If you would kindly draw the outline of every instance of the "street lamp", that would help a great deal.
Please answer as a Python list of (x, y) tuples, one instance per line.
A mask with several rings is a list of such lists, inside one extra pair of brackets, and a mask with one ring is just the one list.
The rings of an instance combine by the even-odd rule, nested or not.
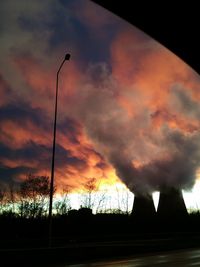
[(70, 54), (67, 53), (64, 58), (57, 72), (56, 81), (56, 92), (55, 105), (54, 122), (53, 139), (52, 158), (51, 171), (50, 190), (49, 210), (49, 245), (51, 248), (52, 242), (52, 206), (53, 200), (54, 182), (54, 171), (55, 153), (56, 136), (56, 132), (57, 114), (57, 109), (58, 91), (58, 82), (59, 74), (63, 65), (64, 65), (65, 61), (68, 61), (70, 58)]

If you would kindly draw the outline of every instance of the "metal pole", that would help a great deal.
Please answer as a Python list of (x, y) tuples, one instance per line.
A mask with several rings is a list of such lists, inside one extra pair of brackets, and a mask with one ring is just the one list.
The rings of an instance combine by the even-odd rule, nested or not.
[(56, 81), (56, 90), (55, 105), (54, 120), (53, 139), (52, 158), (51, 171), (50, 190), (49, 210), (49, 247), (53, 246), (52, 245), (52, 208), (53, 202), (54, 184), (54, 170), (55, 154), (56, 136), (56, 132), (57, 114), (57, 109), (58, 91), (58, 84), (59, 74), (62, 67), (65, 62), (65, 61), (70, 59), (70, 54), (66, 54), (64, 59), (61, 64), (57, 72)]

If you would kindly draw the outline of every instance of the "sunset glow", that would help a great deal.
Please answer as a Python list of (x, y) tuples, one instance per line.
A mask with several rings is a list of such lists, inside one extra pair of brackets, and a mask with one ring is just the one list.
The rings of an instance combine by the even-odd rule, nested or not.
[(200, 184), (200, 76), (180, 59), (150, 37), (123, 20), (91, 2), (86, 0), (62, 1), (33, 1), (25, 5), (23, 0), (16, 4), (9, 0), (2, 3), (3, 12), (0, 48), (1, 53), (0, 62), (0, 179), (1, 185), (16, 184), (30, 173), (50, 176), (52, 149), (53, 119), (56, 75), (57, 69), (66, 52), (71, 53), (71, 61), (63, 66), (59, 82), (58, 115), (55, 167), (55, 181), (58, 195), (66, 185), (70, 189), (72, 208), (81, 206), (79, 199), (85, 184), (90, 178), (95, 178), (98, 194), (106, 194), (107, 201), (106, 208), (118, 208), (118, 199), (122, 203), (122, 199), (129, 194), (130, 200), (128, 210), (132, 209), (133, 193), (154, 193), (155, 206), (158, 200), (158, 191), (164, 186), (172, 186), (184, 191), (184, 197), (188, 210), (200, 208)]

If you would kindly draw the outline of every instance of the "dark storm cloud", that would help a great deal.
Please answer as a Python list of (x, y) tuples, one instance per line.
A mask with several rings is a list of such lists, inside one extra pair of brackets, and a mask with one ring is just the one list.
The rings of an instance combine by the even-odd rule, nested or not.
[[(49, 44), (43, 52), (47, 53), (51, 53), (65, 44), (66, 49), (72, 50), (74, 53), (74, 58), (78, 57), (80, 66), (85, 66), (88, 62), (109, 61), (110, 53), (110, 47), (105, 43), (110, 43), (118, 31), (115, 20), (110, 19), (106, 25), (105, 23), (103, 30), (96, 24), (96, 30), (94, 30), (95, 22), (89, 21), (91, 17), (81, 16), (81, 12), (89, 13), (92, 12), (91, 7), (92, 3), (88, 4), (87, 1), (78, 1), (65, 1), (64, 3), (60, 1), (50, 1), (48, 5), (46, 0), (45, 2), (40, 4), (40, 1), (35, 1), (33, 5), (34, 10), (31, 14), (29, 9), (27, 7), (28, 12), (20, 11), (16, 19), (19, 29), (25, 35), (32, 35), (33, 43), (36, 38), (41, 41), (41, 45), (44, 41), (44, 36), (46, 45)], [(19, 50), (29, 50), (28, 46), (18, 47)], [(99, 8), (99, 16), (104, 12)], [(104, 36), (99, 37), (99, 31), (101, 31)], [(93, 9), (97, 8), (95, 4)], [(31, 52), (35, 53), (36, 51)], [(83, 11), (79, 12), (79, 10)]]
[[(163, 108), (162, 103), (166, 101), (167, 93), (162, 94), (169, 85), (168, 80), (174, 79), (174, 69), (179, 70), (179, 64), (171, 64), (161, 51), (156, 57), (157, 50), (163, 51), (146, 36), (136, 30), (127, 30), (127, 25), (116, 18), (112, 19), (110, 14), (96, 6), (90, 1), (82, 0), (59, 1), (55, 0), (23, 0), (17, 1), (3, 0), (1, 4), (0, 28), (1, 32), (0, 41), (2, 80), (0, 76), (0, 87), (3, 86), (2, 103), (0, 98), (0, 134), (1, 140), (0, 147), (1, 169), (2, 179), (8, 179), (32, 172), (50, 171), (52, 149), (53, 103), (50, 89), (59, 60), (66, 51), (73, 55), (66, 76), (62, 76), (63, 85), (70, 88), (70, 97), (66, 94), (62, 100), (63, 107), (59, 110), (57, 143), (56, 148), (56, 171), (63, 174), (58, 177), (63, 178), (86, 177), (92, 173), (98, 174), (99, 170), (106, 170), (106, 164), (103, 157), (113, 166), (119, 178), (135, 193), (147, 193), (167, 185), (183, 188), (189, 188), (193, 184), (200, 159), (199, 155), (200, 143), (198, 128), (196, 124), (188, 133), (185, 127), (178, 127), (182, 118), (187, 119), (199, 119), (200, 111), (198, 104), (191, 95), (182, 88), (174, 88), (169, 98), (169, 103)], [(137, 88), (134, 83), (137, 77), (146, 89)], [(88, 143), (91, 139), (99, 153), (95, 152)], [(157, 88), (156, 98), (152, 97), (152, 92)], [(157, 128), (152, 124), (159, 120)], [(84, 135), (80, 126), (85, 126)], [(172, 127), (168, 126), (176, 120)], [(73, 115), (75, 119), (67, 117)]]
[[(1, 161), (3, 162), (7, 159), (10, 161), (16, 161), (16, 164), (19, 160), (19, 166), (12, 168), (9, 167), (4, 164), (1, 164), (1, 174), (2, 172), (1, 178), (6, 180), (7, 179), (11, 179), (12, 177), (16, 177), (20, 174), (26, 174), (32, 172), (34, 173), (39, 171), (44, 172), (44, 170), (49, 170), (51, 162), (52, 148), (42, 145), (37, 144), (33, 142), (29, 142), (27, 145), (22, 148), (18, 149), (12, 149), (0, 143), (0, 159), (4, 159)], [(80, 169), (87, 167), (87, 162), (74, 156), (72, 156), (70, 151), (65, 149), (61, 145), (56, 145), (56, 169), (61, 169), (67, 166), (76, 167)], [(10, 175), (10, 177), (6, 177), (5, 174)], [(33, 163), (33, 167), (29, 166)]]
[[(12, 179), (13, 177), (17, 177), (21, 174), (25, 175), (30, 172), (34, 173), (39, 172), (43, 173), (44, 171), (49, 172), (51, 166), (52, 144), (47, 141), (43, 144), (36, 143), (37, 139), (37, 135), (41, 135), (41, 132), (37, 134), (37, 131), (42, 129), (44, 134), (43, 139), (48, 138), (52, 133), (52, 123), (46, 114), (45, 111), (39, 108), (31, 108), (26, 102), (14, 102), (0, 108), (0, 133), (7, 136), (6, 127), (6, 123), (11, 121), (15, 123), (16, 127), (16, 132), (18, 135), (18, 127), (24, 127), (29, 135), (30, 131), (30, 138), (32, 138), (32, 134), (34, 139), (28, 139), (18, 147), (12, 146), (12, 139), (10, 145), (0, 142), (0, 160), (2, 163), (2, 172), (1, 179)], [(55, 161), (56, 170), (62, 169), (68, 167), (78, 168), (79, 170), (87, 168), (87, 164), (86, 160), (81, 159), (72, 155), (71, 151), (64, 148), (57, 141), (56, 148), (56, 163)], [(73, 144), (81, 144), (78, 136), (81, 132), (80, 125), (70, 118), (66, 118), (66, 119), (58, 123), (57, 131), (61, 133)], [(29, 127), (31, 122), (35, 127), (35, 132), (33, 133)], [(5, 164), (8, 162), (13, 162), (17, 167), (12, 167)], [(12, 132), (12, 136), (8, 135), (6, 139), (15, 138), (15, 132)], [(7, 174), (10, 177), (6, 177)]]
[(82, 133), (82, 129), (80, 124), (71, 118), (67, 117), (62, 121), (58, 122), (57, 127), (58, 131), (61, 133), (62, 133), (67, 136), (71, 143), (75, 144), (79, 144), (80, 142), (80, 140), (78, 138), (81, 133)]
[(29, 167), (24, 166), (12, 167), (14, 168), (3, 166), (5, 165), (0, 165), (0, 184), (8, 184), (13, 182), (17, 182), (17, 178), (22, 174), (25, 174), (34, 173), (35, 170)]
[[(2, 85), (5, 93), (2, 97), (4, 103), (2, 107), (0, 99), (0, 135), (1, 147), (0, 156), (3, 167), (12, 169), (12, 177), (16, 169), (16, 176), (20, 177), (30, 168), (31, 172), (50, 171), (52, 149), (51, 149), (53, 121), (53, 95), (51, 91), (59, 61), (66, 51), (71, 53), (73, 57), (68, 70), (67, 79), (63, 74), (62, 80), (65, 85), (64, 77), (68, 81), (72, 95), (75, 86), (73, 80), (78, 81), (81, 70), (85, 70), (90, 62), (100, 61), (109, 61), (111, 41), (118, 31), (119, 21), (112, 20), (110, 15), (104, 15), (106, 12), (89, 1), (71, 0), (64, 1), (52, 0), (21, 0), (17, 1), (3, 0), (1, 4), (0, 26), (1, 30), (0, 39), (0, 49), (2, 53), (0, 60), (2, 72), (2, 79), (8, 86)], [(68, 112), (64, 113), (60, 108), (57, 126), (56, 171), (63, 172), (61, 178), (69, 176), (66, 172), (73, 172), (75, 177), (86, 177), (98, 169), (97, 175), (101, 175), (100, 170), (104, 163), (95, 166), (96, 162), (101, 161), (101, 156), (92, 149), (89, 149), (90, 145), (78, 123), (68, 117)], [(7, 88), (11, 89), (11, 97), (9, 101), (5, 101), (8, 92)], [(63, 103), (68, 103), (69, 96), (67, 100), (63, 99)], [(18, 170), (22, 170), (21, 174)]]
[(0, 157), (6, 159), (15, 160), (24, 160), (31, 163), (31, 161), (36, 160), (38, 163), (39, 166), (40, 164), (45, 167), (49, 165), (48, 164), (50, 156), (50, 148), (46, 147), (47, 146), (37, 144), (31, 141), (29, 142), (21, 148), (17, 149), (13, 148), (10, 148), (3, 144), (0, 144)]
[[(85, 160), (81, 159), (77, 158), (79, 157), (72, 156), (71, 151), (69, 150), (64, 149), (62, 146), (58, 145), (56, 145), (56, 168), (61, 169), (65, 166), (70, 166), (79, 168), (83, 168), (87, 166), (87, 162)], [(51, 155), (50, 152), (51, 152), (50, 150), (48, 154)]]
[(45, 111), (40, 108), (32, 108), (28, 103), (22, 102), (14, 102), (16, 103), (11, 103), (7, 105), (0, 108), (0, 121), (2, 124), (4, 120), (11, 120), (19, 123), (22, 124), (27, 123), (25, 122), (30, 121), (32, 122), (38, 126), (44, 128), (48, 131), (49, 129), (49, 124), (48, 122), (49, 120), (45, 112)]
[[(67, 39), (73, 39), (73, 47), (76, 47), (75, 57), (78, 56), (80, 66), (82, 66), (85, 70), (85, 65), (92, 62), (100, 62), (104, 61), (109, 63), (110, 59), (110, 47), (109, 45), (118, 32), (120, 27), (124, 24), (117, 17), (113, 20), (113, 15), (97, 6), (97, 5), (89, 1), (81, 0), (75, 0), (73, 1), (60, 1), (62, 4), (62, 10), (68, 11), (68, 24), (64, 23), (65, 27), (62, 26), (60, 29), (66, 31), (58, 36), (65, 36), (66, 38), (69, 36), (71, 37)], [(53, 38), (53, 39), (57, 36), (56, 32)], [(58, 20), (56, 23), (59, 23), (59, 15)]]
[(36, 14), (36, 11), (34, 17), (34, 12), (31, 17), (29, 13), (21, 12), (18, 17), (18, 23), (21, 30), (27, 32), (31, 32), (38, 35), (39, 32), (44, 32), (49, 33), (47, 36), (48, 40), (48, 44), (50, 49), (54, 49), (62, 43), (68, 43), (69, 39), (67, 35), (72, 33), (71, 26), (69, 20), (69, 13), (67, 9), (62, 7), (59, 3), (59, 1), (51, 1), (47, 7), (46, 13), (44, 7), (42, 10), (42, 4), (37, 3), (38, 10)]

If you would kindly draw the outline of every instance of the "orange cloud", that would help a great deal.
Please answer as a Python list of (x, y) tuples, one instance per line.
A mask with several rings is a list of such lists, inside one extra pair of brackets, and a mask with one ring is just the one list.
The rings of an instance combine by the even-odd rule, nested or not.
[[(46, 110), (53, 118), (53, 112), (55, 95), (56, 83), (56, 75), (59, 65), (56, 70), (54, 65), (48, 67), (43, 65), (41, 61), (36, 59), (31, 56), (19, 56), (14, 58), (14, 62), (18, 70), (23, 77), (23, 79), (27, 85), (28, 95), (25, 97), (29, 98), (32, 105), (32, 107), (40, 107)], [(62, 69), (60, 73), (59, 80), (59, 103), (60, 115), (66, 113), (66, 108), (69, 101), (70, 97), (72, 97), (78, 86), (81, 75), (80, 71), (77, 69), (78, 64), (72, 60), (70, 63), (66, 62)]]
[[(129, 148), (123, 150), (123, 154), (137, 154), (132, 161), (136, 167), (142, 166), (140, 159), (144, 157), (144, 163), (148, 163), (153, 158), (157, 159), (159, 155), (165, 156), (163, 151), (148, 139), (149, 135), (154, 131), (159, 134), (159, 130), (165, 125), (172, 129), (177, 129), (185, 133), (192, 133), (198, 130), (200, 126), (198, 120), (189, 118), (172, 108), (169, 104), (172, 90), (177, 83), (182, 85), (185, 90), (189, 90), (194, 99), (200, 99), (199, 80), (188, 66), (183, 63), (180, 59), (136, 29), (121, 30), (113, 41), (110, 48), (111, 58), (112, 76), (117, 82), (117, 93), (113, 97), (116, 101), (114, 107), (124, 110), (113, 118), (117, 120), (117, 116), (123, 115), (113, 129), (108, 130), (116, 132), (116, 140), (122, 136), (122, 132), (126, 132), (126, 124), (134, 122), (136, 118), (139, 125), (135, 124), (130, 134), (129, 139), (137, 137), (139, 141), (134, 143), (131, 139)], [(56, 169), (56, 179), (58, 187), (65, 184), (75, 189), (81, 188), (83, 183), (89, 178), (95, 177), (103, 184), (120, 182), (113, 167), (99, 154), (95, 150), (81, 124), (72, 132), (58, 130), (56, 144), (63, 148), (63, 163), (57, 162)], [(16, 56), (13, 63), (27, 86), (27, 91), (25, 97), (32, 107), (40, 107), (47, 115), (48, 125), (53, 124), (54, 105), (56, 74), (56, 66), (46, 66), (39, 60), (29, 55)], [(0, 141), (10, 148), (20, 149), (30, 142), (48, 147), (52, 147), (52, 133), (49, 129), (45, 129), (30, 120), (24, 120), (23, 124), (13, 120), (5, 119), (0, 128)], [(73, 102), (81, 96), (79, 90), (84, 94), (82, 89), (86, 85), (81, 83), (87, 75), (87, 70), (80, 71), (78, 62), (74, 60), (64, 65), (59, 80), (59, 101), (58, 124), (62, 124), (66, 119), (72, 115), (77, 103)], [(86, 4), (80, 15), (76, 12), (76, 16), (80, 19), (84, 18), (85, 25), (90, 26), (91, 33), (94, 29), (105, 27), (110, 20), (109, 14), (102, 16), (96, 16), (98, 8), (92, 11)], [(1, 162), (11, 168), (22, 166), (33, 168), (37, 167), (37, 174), (50, 174), (49, 166), (41, 166), (37, 159), (15, 159), (2, 158)], [(0, 95), (3, 100), (0, 99), (0, 105), (6, 103), (6, 83), (0, 79)], [(89, 83), (90, 87), (97, 85), (98, 78), (95, 85)], [(107, 107), (109, 113), (110, 108), (108, 100)], [(100, 110), (104, 112), (103, 102)], [(148, 115), (139, 117), (140, 113), (144, 114)], [(72, 161), (68, 163), (65, 159), (67, 158)], [(105, 152), (108, 145), (104, 145)], [(48, 160), (50, 165), (51, 154)], [(70, 135), (74, 135), (75, 141), (73, 139)]]
[(170, 114), (167, 110), (157, 110), (156, 112), (151, 115), (152, 119), (153, 126), (157, 128), (159, 128), (164, 124), (162, 123), (168, 124), (169, 127), (172, 128), (181, 130), (185, 132), (192, 133), (199, 130), (200, 129), (200, 125), (199, 121), (195, 120), (189, 120), (183, 116), (174, 114)]
[[(192, 69), (188, 66), (180, 59), (168, 50), (140, 32), (136, 29), (133, 28), (120, 32), (112, 44), (111, 49), (112, 71), (113, 75), (117, 80), (123, 86), (123, 90), (136, 90), (142, 97), (144, 104), (153, 109), (160, 108), (167, 103), (170, 89), (173, 84), (180, 83), (194, 91), (196, 96), (198, 91), (194, 89), (199, 87), (199, 81)], [(137, 101), (136, 97), (135, 101)]]
[(50, 133), (46, 132), (42, 129), (38, 127), (30, 121), (26, 120), (23, 125), (20, 125), (16, 122), (8, 120), (4, 120), (0, 127), (1, 131), (0, 132), (0, 138), (1, 142), (8, 146), (8, 147), (18, 149), (22, 147), (29, 142), (32, 141), (38, 144), (47, 145), (50, 143), (51, 138)]

